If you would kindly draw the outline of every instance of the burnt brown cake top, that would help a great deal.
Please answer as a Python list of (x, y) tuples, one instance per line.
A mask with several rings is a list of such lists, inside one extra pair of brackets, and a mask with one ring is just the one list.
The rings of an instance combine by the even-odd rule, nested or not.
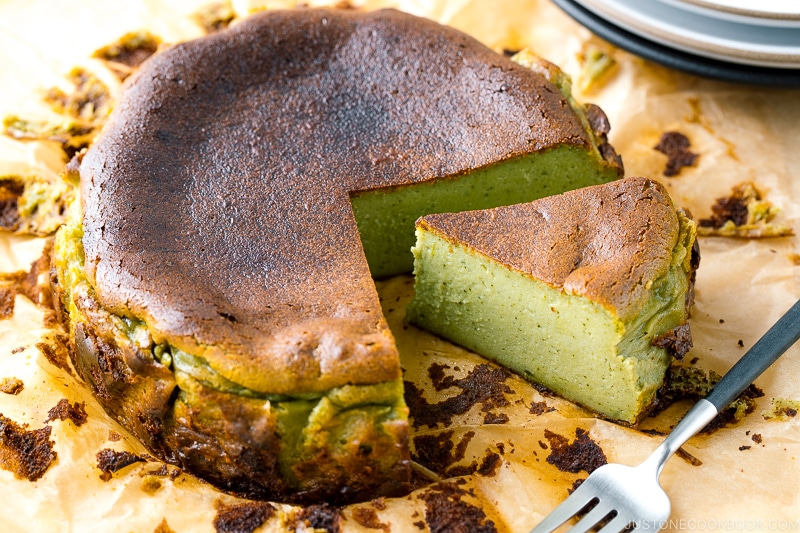
[(216, 370), (241, 385), (270, 392), (326, 389), (346, 383), (373, 383), (400, 376), (399, 364), (362, 249), (350, 203), (352, 192), (408, 184), (455, 175), (504, 159), (565, 143), (589, 147), (591, 140), (557, 88), (533, 72), (514, 63), (455, 30), (392, 10), (364, 13), (347, 10), (303, 9), (260, 13), (223, 32), (172, 47), (148, 60), (131, 79), (103, 134), (85, 156), (81, 168), (84, 237), (87, 271), (104, 306), (114, 312), (146, 319), (157, 338), (206, 358)]
[(680, 236), (680, 221), (673, 203), (663, 185), (645, 178), (628, 178), (601, 185), (587, 187), (527, 203), (487, 210), (425, 216), (417, 224), (451, 241), (464, 243), (478, 252), (513, 269), (573, 294), (585, 295), (615, 310), (623, 319), (637, 313), (647, 297), (651, 282), (666, 274), (673, 260), (672, 254)]

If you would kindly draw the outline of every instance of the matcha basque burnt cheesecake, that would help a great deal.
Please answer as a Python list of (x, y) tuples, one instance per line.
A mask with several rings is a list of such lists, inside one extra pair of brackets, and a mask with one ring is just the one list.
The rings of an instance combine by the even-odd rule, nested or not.
[(611, 420), (635, 425), (649, 410), (674, 355), (681, 358), (692, 344), (687, 319), (693, 297), (694, 275), (700, 257), (695, 245), (695, 223), (681, 210), (676, 209), (662, 184), (643, 178), (630, 178), (564, 193), (523, 204), (478, 211), (423, 216), (418, 222), (415, 255), (415, 296), (407, 309), (410, 321), (504, 365), (528, 379)]
[(605, 140), (607, 124), (598, 108), (577, 106), (551, 67), (526, 69), (459, 32), (400, 12), (303, 9), (261, 12), (219, 33), (168, 48), (148, 60), (130, 79), (102, 133), (79, 162), (79, 201), (72, 205), (70, 221), (55, 236), (53, 285), (74, 346), (73, 364), (107, 411), (143, 442), (154, 455), (237, 495), (292, 502), (350, 502), (404, 492), (409, 476), (408, 427), (399, 356), (371, 278), (412, 270), (415, 219), (430, 212), (493, 207), (616, 179), (622, 174), (619, 160)]

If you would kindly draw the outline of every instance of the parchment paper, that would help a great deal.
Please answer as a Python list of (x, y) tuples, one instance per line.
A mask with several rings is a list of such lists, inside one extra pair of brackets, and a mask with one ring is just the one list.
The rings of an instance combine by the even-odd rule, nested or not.
[[(611, 141), (623, 158), (628, 176), (645, 175), (664, 182), (677, 204), (691, 210), (696, 217), (707, 217), (714, 199), (727, 194), (735, 183), (753, 180), (782, 211), (781, 221), (800, 231), (800, 92), (738, 85), (702, 79), (650, 64), (597, 39), (545, 0), (369, 1), (366, 8), (389, 5), (457, 27), (498, 50), (528, 47), (572, 74), (578, 100), (600, 104), (612, 123)], [(15, 377), (25, 384), (20, 395), (0, 394), (0, 414), (32, 429), (43, 427), (49, 411), (60, 399), (85, 403), (89, 421), (78, 428), (72, 421), (50, 421), (57, 460), (37, 482), (23, 480), (0, 468), (0, 530), (5, 531), (89, 532), (98, 531), (152, 532), (167, 526), (175, 532), (213, 531), (219, 503), (232, 504), (238, 501), (187, 475), (156, 478), (161, 488), (150, 486), (157, 463), (139, 463), (115, 473), (110, 481), (101, 481), (95, 453), (104, 448), (146, 453), (133, 437), (106, 416), (87, 390), (72, 376), (50, 364), (35, 344), (53, 333), (43, 326), (43, 310), (19, 295), (12, 319), (0, 320), (0, 378)], [(674, 457), (665, 469), (661, 480), (674, 505), (666, 530), (782, 531), (800, 529), (800, 417), (766, 420), (762, 415), (774, 397), (800, 400), (800, 347), (794, 347), (756, 382), (764, 392), (756, 411), (740, 423), (692, 440), (685, 450), (703, 463), (698, 466)], [(566, 474), (547, 462), (545, 429), (573, 440), (576, 428), (585, 429), (610, 461), (633, 464), (644, 458), (662, 438), (600, 420), (565, 401), (541, 394), (519, 377), (507, 380), (509, 405), (499, 410), (509, 418), (506, 424), (485, 424), (480, 405), (454, 419), (450, 427), (414, 428), (412, 437), (452, 430), (455, 443), (474, 432), (461, 463), (479, 462), (490, 452), (499, 453), (503, 462), (493, 473), (465, 476), (466, 502), (480, 507), (498, 532), (526, 532), (566, 496), (569, 488), (587, 473)], [(169, 43), (203, 34), (191, 16), (205, 1), (5, 0), (0, 5), (0, 115), (48, 116), (40, 97), (50, 86), (69, 88), (64, 77), (77, 64), (99, 67), (89, 54), (132, 30), (147, 29)], [(686, 360), (695, 359), (698, 367), (724, 373), (800, 295), (797, 237), (756, 241), (706, 237), (701, 239), (702, 261), (698, 274), (696, 304), (691, 321), (694, 345)], [(411, 278), (401, 277), (379, 283), (387, 315), (399, 343), (406, 379), (425, 389), (429, 402), (455, 394), (455, 390), (433, 391), (427, 373), (432, 362), (446, 364), (451, 375), (464, 376), (483, 359), (402, 323), (404, 304), (411, 295)], [(406, 497), (344, 508), (343, 531), (418, 531), (425, 528), (424, 488)], [(44, 142), (19, 142), (0, 136), (0, 174), (54, 175), (64, 166), (56, 149)], [(684, 132), (700, 159), (673, 179), (662, 176), (666, 157), (653, 149), (663, 131)], [(0, 235), (0, 272), (26, 271), (41, 252), (43, 239)], [(583, 93), (579, 55), (586, 46), (599, 47), (616, 59), (617, 67), (599, 84)], [(292, 528), (295, 507), (275, 505), (280, 510), (258, 531), (281, 531)], [(644, 424), (645, 428), (667, 431), (687, 406), (676, 406)], [(234, 2), (238, 15), (260, 7), (291, 6), (293, 2)], [(358, 509), (374, 509), (377, 520), (365, 526)], [(531, 404), (542, 402), (556, 410), (542, 414), (531, 413)]]

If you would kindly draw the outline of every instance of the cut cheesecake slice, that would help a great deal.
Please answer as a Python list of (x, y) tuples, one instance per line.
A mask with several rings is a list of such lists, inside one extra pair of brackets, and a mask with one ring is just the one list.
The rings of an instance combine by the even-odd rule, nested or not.
[(691, 344), (686, 321), (693, 291), (693, 275), (699, 256), (695, 247), (695, 225), (684, 212), (677, 210), (662, 185), (644, 178), (631, 178), (603, 185), (589, 187), (523, 204), (478, 211), (428, 215), (417, 221), (417, 243), (413, 250), (415, 258), (415, 296), (407, 311), (409, 321), (489, 358), (564, 397), (589, 408), (605, 418), (635, 425), (648, 411), (672, 358), (670, 351), (681, 357)]

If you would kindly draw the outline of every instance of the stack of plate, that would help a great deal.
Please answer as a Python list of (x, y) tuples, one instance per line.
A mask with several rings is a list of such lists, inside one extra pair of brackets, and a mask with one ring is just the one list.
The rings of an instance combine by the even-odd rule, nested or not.
[(674, 68), (700, 75), (737, 82), (794, 87), (800, 87), (800, 0), (554, 0), (565, 12), (599, 36), (620, 47), (649, 59)]

